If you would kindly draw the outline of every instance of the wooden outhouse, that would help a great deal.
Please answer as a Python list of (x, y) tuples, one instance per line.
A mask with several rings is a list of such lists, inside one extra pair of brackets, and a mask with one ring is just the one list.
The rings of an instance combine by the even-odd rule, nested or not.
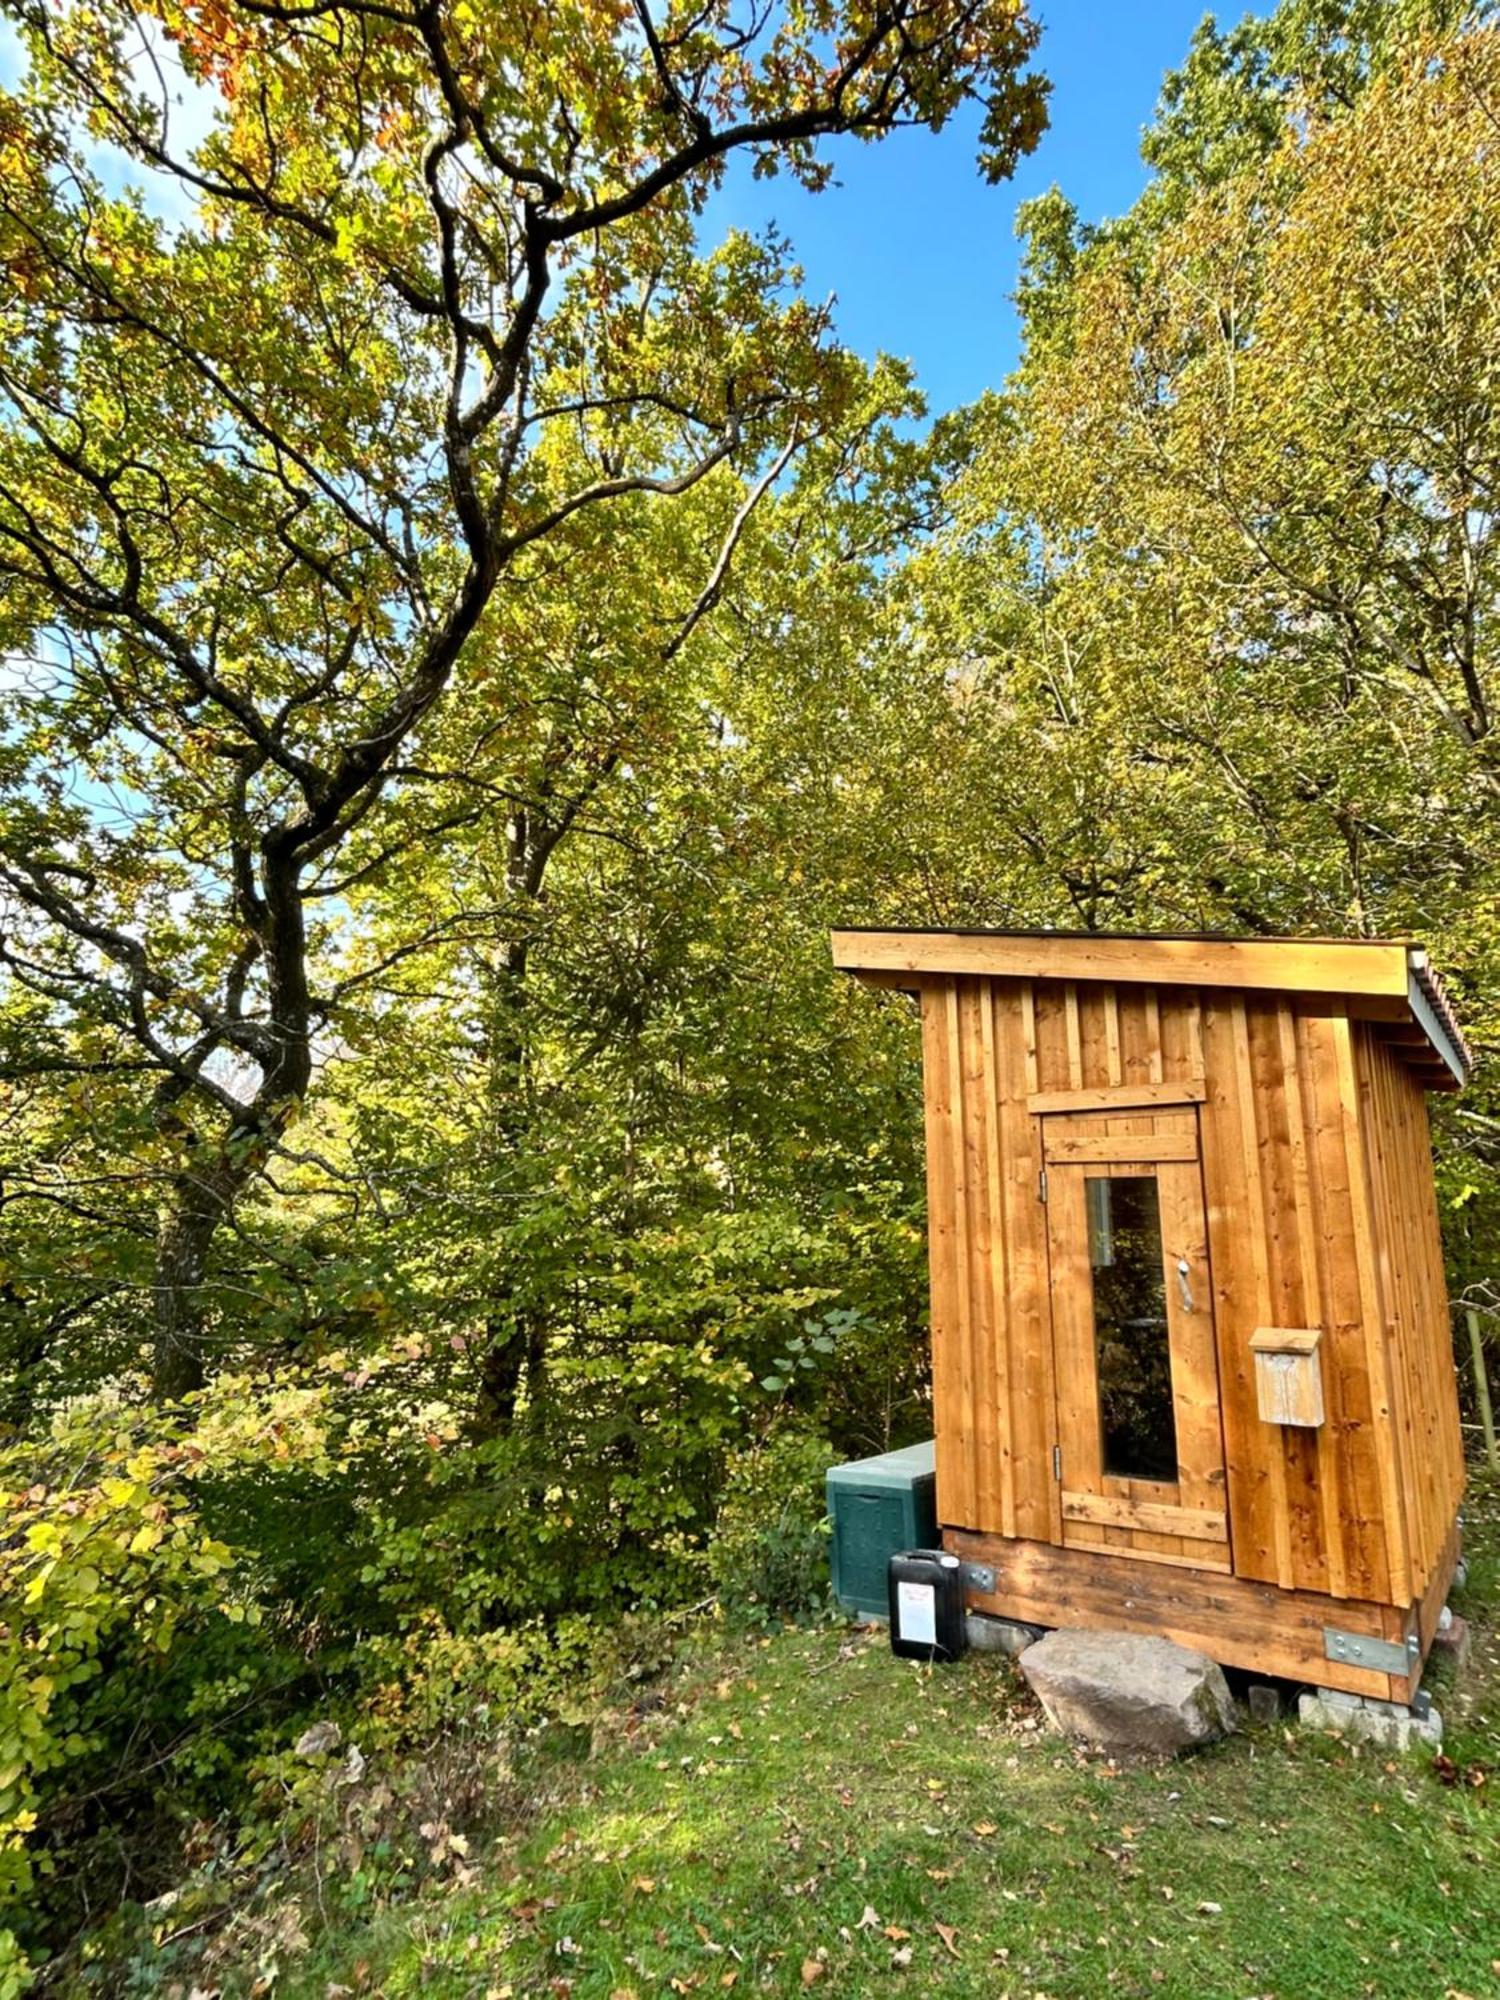
[(944, 1545), (965, 1559), (970, 1608), (1049, 1626), (1082, 1625), (1162, 1633), (1230, 1665), (1400, 1702), (1412, 1700), (1458, 1554), (1463, 1469), (1455, 1376), (1424, 1092), (1461, 1086), (1470, 1062), (1462, 1034), (1424, 952), (1406, 943), (1038, 933), (847, 930), (833, 934), (834, 963), (868, 983), (920, 995), (924, 1056), (937, 1506)]

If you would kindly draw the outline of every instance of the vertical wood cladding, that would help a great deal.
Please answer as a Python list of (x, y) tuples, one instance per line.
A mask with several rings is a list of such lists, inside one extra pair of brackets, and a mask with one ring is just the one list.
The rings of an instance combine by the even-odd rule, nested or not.
[[(1069, 1381), (1054, 1381), (1046, 1212), (1039, 1195), (1043, 1125), (1030, 1100), (1082, 1092), (1180, 1089), (1197, 1110), (1206, 1205), (1230, 1552), (1236, 1576), (1370, 1604), (1411, 1605), (1444, 1559), (1463, 1474), (1424, 1093), (1378, 1030), (1328, 998), (1180, 987), (932, 974), (922, 979), (938, 1507), (947, 1526), (1043, 1543), (1062, 1541), (1061, 1500), (1051, 1461)], [(1325, 1423), (1305, 1430), (1260, 1419), (1251, 1334), (1262, 1327), (1320, 1327)]]

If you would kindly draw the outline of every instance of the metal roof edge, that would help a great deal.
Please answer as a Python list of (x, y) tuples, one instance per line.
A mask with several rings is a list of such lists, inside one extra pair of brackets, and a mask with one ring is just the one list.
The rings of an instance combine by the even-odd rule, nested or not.
[(1472, 1055), (1442, 982), (1433, 969), (1424, 948), (1408, 947), (1409, 1001), (1414, 1018), (1460, 1087), (1467, 1082), (1473, 1066)]

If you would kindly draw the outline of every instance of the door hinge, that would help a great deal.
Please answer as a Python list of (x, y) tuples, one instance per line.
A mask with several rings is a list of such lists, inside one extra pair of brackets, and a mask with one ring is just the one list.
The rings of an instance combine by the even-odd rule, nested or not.
[(1062, 1457), (1060, 1445), (1054, 1445), (1052, 1449), (1052, 1466), (1054, 1480), (1061, 1482), (1061, 1461)]
[(1048, 1179), (1045, 1168), (1039, 1171), (1038, 1184), (1038, 1198), (1041, 1203), (1047, 1203), (1048, 1197)]

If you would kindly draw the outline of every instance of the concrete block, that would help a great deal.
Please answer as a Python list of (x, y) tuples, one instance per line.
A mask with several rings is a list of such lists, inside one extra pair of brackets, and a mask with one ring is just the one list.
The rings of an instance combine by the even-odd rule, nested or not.
[(1337, 1708), (1359, 1709), (1365, 1705), (1365, 1697), (1343, 1690), (1319, 1687), (1316, 1691), (1319, 1698), (1327, 1705)]
[(1442, 1718), (1435, 1708), (1421, 1718), (1402, 1705), (1365, 1699), (1355, 1708), (1330, 1700), (1333, 1690), (1320, 1689), (1302, 1693), (1298, 1703), (1299, 1722), (1305, 1727), (1334, 1732), (1350, 1740), (1399, 1751), (1438, 1749), (1442, 1739)]
[(1247, 1705), (1252, 1719), (1259, 1724), (1272, 1724), (1280, 1719), (1282, 1712), (1282, 1692), (1274, 1685), (1263, 1683), (1250, 1683), (1246, 1693)]
[(982, 1613), (969, 1612), (966, 1616), (966, 1629), (968, 1644), (971, 1650), (983, 1652), (999, 1652), (1016, 1658), (1044, 1636), (1045, 1627)]

